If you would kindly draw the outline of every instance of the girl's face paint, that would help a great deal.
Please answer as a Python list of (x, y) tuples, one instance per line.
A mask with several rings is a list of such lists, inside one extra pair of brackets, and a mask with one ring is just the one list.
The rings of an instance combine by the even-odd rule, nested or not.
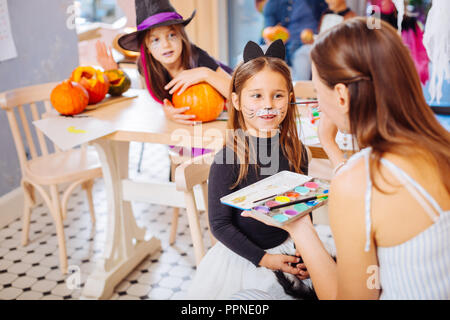
[(251, 78), (247, 80), (241, 93), (240, 103), (236, 101), (240, 99), (234, 99), (233, 104), (239, 103), (241, 108), (237, 107), (242, 111), (246, 126), (251, 135), (263, 137), (273, 136), (286, 116), (287, 108), (293, 106), (289, 106), (289, 97), (288, 87), (285, 80), (282, 75), (268, 68), (265, 68), (257, 73)]
[(151, 30), (149, 34), (146, 38), (146, 44), (147, 48), (152, 55), (155, 60), (159, 61), (164, 67), (169, 66), (179, 61), (181, 57), (182, 49), (182, 41), (181, 37), (173, 27), (167, 26), (160, 26), (162, 27), (157, 27)]

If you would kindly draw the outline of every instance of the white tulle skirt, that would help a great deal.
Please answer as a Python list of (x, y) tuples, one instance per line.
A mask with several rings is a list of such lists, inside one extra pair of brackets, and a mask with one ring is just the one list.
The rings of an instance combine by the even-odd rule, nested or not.
[[(257, 267), (248, 260), (240, 256), (229, 249), (218, 241), (205, 255), (197, 269), (196, 274), (190, 287), (187, 294), (187, 299), (196, 300), (224, 300), (229, 299), (236, 292), (248, 289), (255, 289), (267, 292), (275, 299), (294, 299), (284, 293), (283, 289), (277, 280), (273, 271), (264, 267)], [(286, 254), (295, 255), (294, 243), (289, 237), (286, 241), (277, 247), (265, 251), (272, 254)], [(306, 282), (310, 284), (309, 278)]]

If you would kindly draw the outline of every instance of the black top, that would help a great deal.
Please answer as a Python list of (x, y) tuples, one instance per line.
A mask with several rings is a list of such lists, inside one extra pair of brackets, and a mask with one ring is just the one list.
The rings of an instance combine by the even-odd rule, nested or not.
[[(247, 177), (237, 187), (229, 189), (236, 181), (239, 174), (239, 167), (233, 150), (225, 147), (217, 153), (209, 173), (208, 198), (209, 221), (212, 233), (217, 239), (234, 252), (247, 259), (257, 266), (265, 253), (265, 249), (273, 248), (283, 243), (288, 238), (288, 233), (280, 228), (269, 226), (252, 218), (240, 216), (241, 210), (220, 203), (220, 198), (283, 170), (291, 170), (288, 160), (284, 155), (279, 145), (279, 134), (271, 138), (258, 138), (250, 136), (249, 140), (250, 150), (254, 149), (258, 150), (257, 170), (253, 164), (249, 165)], [(308, 174), (308, 163), (306, 150), (303, 146), (303, 159), (301, 167), (303, 174)]]

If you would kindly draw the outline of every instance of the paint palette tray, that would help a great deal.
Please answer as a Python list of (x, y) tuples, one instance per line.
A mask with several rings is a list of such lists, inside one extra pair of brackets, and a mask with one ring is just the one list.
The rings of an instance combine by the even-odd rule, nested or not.
[[(315, 196), (328, 194), (329, 182), (308, 176), (287, 171), (281, 171), (273, 176), (263, 179), (238, 191), (221, 198), (221, 203), (243, 210), (250, 210), (263, 220), (274, 225), (282, 226), (308, 214), (327, 203), (328, 198), (321, 198), (301, 203), (294, 203), (289, 207), (288, 203)], [(287, 206), (277, 209), (269, 209), (273, 207), (286, 204)]]

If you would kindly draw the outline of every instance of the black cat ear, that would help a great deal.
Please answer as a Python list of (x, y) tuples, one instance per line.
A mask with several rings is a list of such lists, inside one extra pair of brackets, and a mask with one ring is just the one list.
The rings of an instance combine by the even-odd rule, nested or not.
[(246, 45), (243, 53), (244, 63), (245, 63), (251, 60), (265, 55), (263, 51), (259, 45), (252, 41), (249, 41)]
[(279, 58), (283, 60), (285, 59), (286, 51), (286, 49), (284, 43), (281, 39), (279, 39), (271, 43), (265, 54), (265, 56)]

